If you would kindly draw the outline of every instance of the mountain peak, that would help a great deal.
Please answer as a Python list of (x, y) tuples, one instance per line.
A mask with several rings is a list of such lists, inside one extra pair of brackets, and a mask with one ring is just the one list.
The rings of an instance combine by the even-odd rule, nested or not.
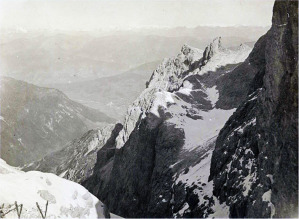
[(214, 39), (213, 42), (210, 43), (205, 49), (205, 50), (203, 54), (203, 61), (207, 61), (208, 60), (214, 56), (214, 54), (218, 53), (218, 51), (223, 49), (221, 39), (221, 37), (218, 37)]
[(193, 48), (187, 44), (184, 44), (181, 49), (181, 51), (184, 55), (188, 55), (189, 53), (193, 51)]

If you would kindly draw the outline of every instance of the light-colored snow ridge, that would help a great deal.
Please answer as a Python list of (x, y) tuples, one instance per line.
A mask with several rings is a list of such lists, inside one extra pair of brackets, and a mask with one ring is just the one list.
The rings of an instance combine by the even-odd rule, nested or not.
[(47, 218), (104, 218), (104, 205), (94, 196), (85, 189), (85, 188), (78, 184), (59, 177), (53, 174), (40, 172), (36, 171), (24, 172), (10, 166), (0, 158), (0, 184), (1, 188), (0, 197), (0, 203), (1, 207), (4, 206), (1, 213), (3, 214), (7, 213), (3, 218), (18, 218), (16, 210), (11, 210), (15, 208), (15, 201), (19, 205), (23, 205), (21, 214), (21, 218), (41, 218), (41, 215), (36, 204), (38, 203), (44, 215), (45, 211), (47, 200), (48, 202)]

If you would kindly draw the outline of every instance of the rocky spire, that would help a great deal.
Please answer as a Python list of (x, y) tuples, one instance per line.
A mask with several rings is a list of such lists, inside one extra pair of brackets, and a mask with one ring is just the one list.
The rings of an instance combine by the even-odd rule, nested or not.
[(204, 52), (203, 55), (203, 63), (205, 63), (211, 58), (220, 50), (222, 49), (221, 37), (218, 37), (214, 39), (212, 43), (211, 43), (206, 47)]
[(185, 55), (189, 54), (192, 50), (193, 48), (192, 49), (189, 45), (185, 44), (184, 44), (181, 49), (181, 53), (183, 53)]

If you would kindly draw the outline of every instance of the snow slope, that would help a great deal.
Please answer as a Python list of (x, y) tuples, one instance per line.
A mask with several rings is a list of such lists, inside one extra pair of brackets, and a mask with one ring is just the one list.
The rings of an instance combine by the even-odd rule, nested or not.
[[(23, 172), (15, 168), (10, 166), (0, 158), (0, 185), (1, 189), (0, 196), (0, 205), (4, 204), (3, 213), (15, 208), (14, 203), (23, 204), (23, 209), (21, 214), (22, 218), (40, 218), (40, 214), (36, 205), (36, 201), (44, 212), (47, 200), (49, 202), (48, 207), (47, 218), (104, 218), (104, 205), (99, 200), (80, 185), (70, 181), (61, 178), (53, 174), (39, 172), (37, 171)], [(6, 218), (17, 218), (17, 212), (14, 210), (4, 216)]]
[[(171, 112), (172, 118), (167, 121), (170, 123), (175, 124), (177, 128), (183, 129), (185, 134), (185, 140), (184, 149), (189, 151), (196, 148), (200, 145), (203, 146), (210, 139), (218, 135), (218, 133), (225, 123), (235, 110), (235, 109), (226, 110), (218, 109), (214, 107), (209, 111), (195, 108), (189, 103), (185, 101), (176, 94), (182, 92), (180, 91), (185, 89), (183, 86), (178, 92), (172, 93), (167, 93), (172, 96), (174, 100), (167, 110), (167, 112)], [(211, 96), (207, 95), (206, 100), (213, 104), (214, 100)], [(190, 116), (190, 110), (193, 114), (199, 119), (195, 119)], [(205, 88), (204, 91), (208, 91)]]

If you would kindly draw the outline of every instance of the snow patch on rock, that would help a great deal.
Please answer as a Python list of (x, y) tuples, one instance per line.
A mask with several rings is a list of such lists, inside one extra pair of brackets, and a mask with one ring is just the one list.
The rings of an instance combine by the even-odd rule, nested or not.
[(193, 86), (189, 81), (185, 81), (184, 80), (183, 85), (179, 90), (178, 92), (188, 96), (189, 94), (190, 96), (190, 94), (193, 89), (192, 90)]
[(229, 206), (227, 206), (225, 202), (221, 204), (220, 203), (218, 199), (214, 196), (213, 195), (213, 199), (215, 203), (212, 207), (212, 210), (215, 212), (211, 214), (210, 213), (209, 218), (229, 218)]
[(158, 92), (154, 95), (156, 95), (156, 98), (155, 98), (151, 108), (150, 111), (150, 112), (154, 114), (158, 117), (160, 116), (158, 111), (159, 107), (163, 107), (165, 109), (167, 108), (167, 104), (170, 103), (174, 103), (174, 101), (170, 92), (162, 91), (160, 92)]
[(219, 98), (219, 93), (217, 89), (216, 90), (216, 85), (210, 88), (206, 88), (206, 92), (210, 101), (211, 101), (212, 106), (214, 107)]
[(203, 111), (198, 110), (196, 115), (201, 119), (195, 119), (191, 118), (187, 115), (186, 110), (181, 106), (185, 106), (185, 108), (192, 108), (192, 105), (187, 103), (177, 96), (177, 98), (174, 98), (175, 102), (167, 110), (167, 112), (171, 112), (172, 118), (167, 121), (171, 123), (175, 124), (177, 128), (183, 129), (185, 134), (185, 139), (184, 150), (191, 150), (199, 146), (203, 146), (207, 141), (217, 135), (225, 123), (235, 110), (236, 109), (228, 110), (224, 110), (215, 108), (209, 111)]
[(271, 189), (269, 190), (263, 194), (262, 199), (263, 202), (268, 202), (268, 207), (270, 207), (271, 211), (271, 217), (272, 219), (275, 214), (275, 207), (271, 201), (272, 191)]

